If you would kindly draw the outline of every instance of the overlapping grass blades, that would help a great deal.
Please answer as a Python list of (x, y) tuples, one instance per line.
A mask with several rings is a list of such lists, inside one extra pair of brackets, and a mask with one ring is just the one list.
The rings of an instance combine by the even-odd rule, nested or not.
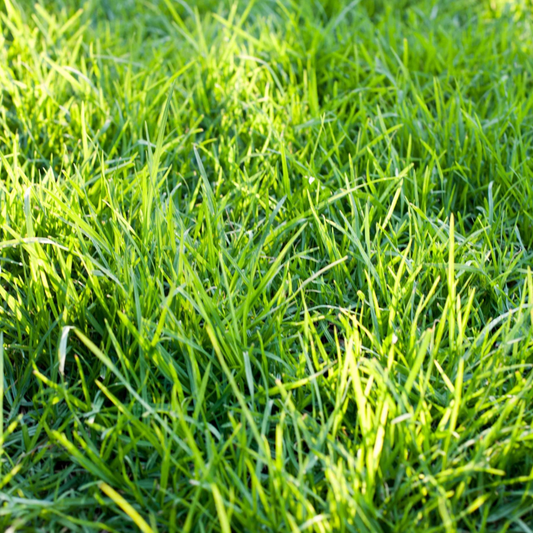
[(237, 2), (162, 0), (110, 2), (55, 0), (42, 5), (3, 0), (0, 17), (0, 366), (3, 375), (0, 471), (0, 524), (16, 531), (356, 531), (528, 531), (532, 530), (533, 302), (532, 31), (530, 2), (418, 1)]

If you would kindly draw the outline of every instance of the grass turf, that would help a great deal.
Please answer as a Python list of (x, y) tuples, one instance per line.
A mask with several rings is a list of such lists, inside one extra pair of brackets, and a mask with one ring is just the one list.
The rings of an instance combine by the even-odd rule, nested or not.
[(0, 524), (11, 531), (280, 532), (533, 531), (533, 275), (533, 115), (532, 6), (527, 1), (273, 1), (244, 2), (160, 0), (49, 0), (42, 7), (18, 0), (3, 0), (0, 17), (0, 342), (1, 389)]

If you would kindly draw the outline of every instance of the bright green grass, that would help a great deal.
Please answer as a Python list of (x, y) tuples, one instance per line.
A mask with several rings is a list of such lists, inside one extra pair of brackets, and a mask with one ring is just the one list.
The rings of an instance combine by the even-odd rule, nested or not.
[(159, 0), (46, 0), (42, 5), (3, 0), (0, 9), (0, 322), (3, 417), (0, 456), (0, 529), (9, 531), (212, 532), (532, 532), (533, 519), (533, 9), (529, 1), (260, 0), (254, 2)]

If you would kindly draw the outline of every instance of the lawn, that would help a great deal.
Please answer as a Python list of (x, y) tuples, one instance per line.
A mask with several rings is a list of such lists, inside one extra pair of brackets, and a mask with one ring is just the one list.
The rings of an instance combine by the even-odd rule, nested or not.
[(533, 3), (529, 0), (45, 0), (0, 0), (0, 437), (0, 530), (10, 532), (247, 532), (386, 533), (533, 532)]

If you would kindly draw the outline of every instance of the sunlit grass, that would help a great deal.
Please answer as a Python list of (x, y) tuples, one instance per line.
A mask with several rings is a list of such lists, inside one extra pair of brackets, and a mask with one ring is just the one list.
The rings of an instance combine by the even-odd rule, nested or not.
[(0, 368), (3, 374), (0, 467), (0, 524), (5, 531), (218, 532), (527, 532), (533, 530), (533, 372), (533, 169), (532, 12), (530, 3), (410, 0), (292, 2), (288, 0), (249, 2), (150, 0), (98, 1), (52, 0), (39, 5), (3, 0), (0, 16)]

